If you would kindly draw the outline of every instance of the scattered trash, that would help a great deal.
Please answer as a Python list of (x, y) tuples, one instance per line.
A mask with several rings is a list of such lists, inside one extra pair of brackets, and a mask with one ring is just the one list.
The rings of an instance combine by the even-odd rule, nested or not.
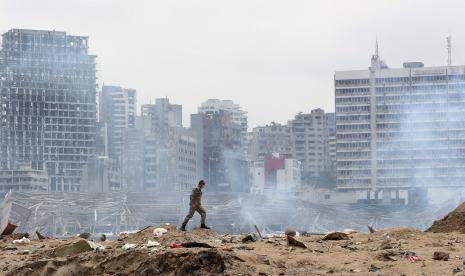
[(57, 257), (63, 257), (69, 255), (73, 255), (88, 251), (92, 251), (93, 249), (88, 242), (89, 241), (83, 240), (79, 240), (79, 241), (69, 244), (67, 244), (60, 246), (54, 250), (54, 255)]
[(155, 241), (148, 240), (147, 245), (146, 245), (148, 248), (153, 247), (157, 247), (161, 245), (159, 242)]
[(370, 268), (367, 270), (370, 272), (376, 272), (380, 270), (380, 268), (372, 264), (371, 264)]
[(22, 239), (13, 240), (13, 243), (16, 244), (24, 244), (32, 242), (30, 241), (31, 240), (25, 237), (20, 238)]
[(90, 246), (93, 250), (101, 251), (105, 250), (105, 247), (102, 245), (98, 243), (90, 241), (87, 241)]
[(157, 237), (161, 237), (164, 233), (168, 232), (168, 230), (164, 228), (156, 228), (153, 230), (153, 234), (157, 236)]
[(290, 236), (285, 236), (287, 237), (288, 245), (289, 246), (293, 246), (303, 248), (307, 248), (307, 246), (303, 243)]
[(151, 227), (153, 225), (150, 225), (145, 227), (140, 230), (136, 231), (136, 233), (140, 233), (147, 229)]
[(417, 256), (410, 256), (406, 258), (408, 259), (408, 260), (413, 263), (416, 262), (418, 262), (422, 260)]
[(100, 241), (104, 242), (104, 240), (105, 242), (107, 238), (105, 234), (102, 234), (100, 237)]
[(412, 251), (401, 251), (400, 254), (402, 257), (407, 258), (411, 256), (416, 256), (416, 253)]
[(348, 235), (353, 234), (358, 232), (353, 229), (345, 229), (341, 232)]
[(171, 249), (178, 248), (183, 248), (183, 246), (181, 244), (177, 243), (173, 243), (169, 245), (169, 248), (173, 248)]
[(448, 261), (450, 258), (450, 257), (449, 253), (438, 251), (437, 251), (433, 253), (433, 259), (436, 260)]
[(348, 240), (350, 239), (348, 235), (342, 232), (333, 232), (325, 235), (322, 239), (323, 240)]
[(22, 237), (29, 238), (29, 233), (13, 233), (12, 235), (11, 233), (11, 238), (15, 239), (16, 240), (24, 238)]
[(84, 239), (88, 239), (91, 235), (90, 233), (85, 232), (80, 234), (77, 236)]
[(371, 234), (375, 233), (376, 231), (373, 227), (368, 225), (369, 226), (367, 226), (370, 233)]
[(137, 244), (132, 244), (128, 243), (122, 246), (123, 251), (124, 250), (127, 250), (136, 248), (137, 246)]
[(196, 242), (185, 242), (181, 244), (182, 247), (187, 248), (194, 248), (198, 247), (203, 248), (214, 248), (208, 244), (204, 243)]

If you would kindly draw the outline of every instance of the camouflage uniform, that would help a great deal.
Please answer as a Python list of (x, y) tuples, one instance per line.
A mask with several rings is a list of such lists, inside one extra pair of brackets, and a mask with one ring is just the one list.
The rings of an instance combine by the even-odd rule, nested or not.
[(197, 187), (192, 190), (192, 192), (190, 196), (190, 207), (189, 212), (185, 218), (183, 224), (185, 226), (188, 222), (193, 216), (196, 211), (200, 214), (201, 218), (201, 224), (204, 225), (206, 220), (206, 213), (202, 206), (201, 207), (201, 202), (202, 192), (200, 188)]

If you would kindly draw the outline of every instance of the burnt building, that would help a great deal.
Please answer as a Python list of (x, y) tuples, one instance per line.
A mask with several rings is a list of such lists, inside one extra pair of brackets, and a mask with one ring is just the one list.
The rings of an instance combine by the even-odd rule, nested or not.
[(223, 191), (246, 191), (249, 189), (248, 176), (248, 165), (246, 159), (244, 161), (241, 142), (242, 138), (241, 131), (241, 125), (234, 123), (229, 112), (221, 110), (207, 114), (191, 114), (191, 129), (195, 131), (197, 143), (197, 154), (198, 172), (199, 178), (205, 179), (209, 184), (207, 185), (208, 189)]
[(2, 35), (2, 47), (0, 51), (0, 168), (4, 170), (13, 169), (20, 163), (29, 163), (34, 170), (47, 170), (51, 191), (79, 191), (82, 168), (87, 163), (87, 159), (95, 154), (96, 122), (96, 71), (95, 56), (88, 54), (88, 37), (67, 35), (65, 32), (12, 29)]

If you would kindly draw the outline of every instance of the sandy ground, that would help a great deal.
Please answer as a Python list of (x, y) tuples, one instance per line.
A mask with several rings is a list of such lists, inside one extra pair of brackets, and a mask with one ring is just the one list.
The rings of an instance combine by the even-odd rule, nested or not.
[[(120, 235), (119, 240), (99, 242), (106, 250), (89, 251), (62, 257), (55, 257), (57, 247), (79, 241), (77, 237), (66, 240), (51, 239), (43, 240), (33, 240), (26, 244), (12, 244), (12, 237), (4, 237), (0, 242), (0, 275), (7, 275), (232, 275), (325, 275), (329, 274), (342, 275), (465, 275), (465, 234), (455, 233), (427, 233), (409, 229), (387, 229), (370, 234), (366, 233), (352, 233), (349, 240), (331, 241), (323, 241), (321, 236), (295, 237), (306, 245), (307, 249), (289, 246), (286, 237), (276, 237), (245, 243), (241, 241), (243, 236), (219, 235), (211, 230), (196, 229), (186, 232), (181, 232), (170, 226), (164, 226), (169, 231), (158, 238), (153, 233), (154, 226), (136, 234)], [(169, 248), (169, 244), (186, 242), (187, 241), (205, 242), (215, 248)], [(433, 260), (433, 254), (436, 250), (450, 254), (449, 261)], [(421, 261), (411, 261), (401, 256), (401, 252), (414, 251)], [(148, 240), (160, 242), (160, 246), (148, 248), (146, 246)], [(136, 248), (123, 251), (122, 246), (128, 243), (137, 244)]]

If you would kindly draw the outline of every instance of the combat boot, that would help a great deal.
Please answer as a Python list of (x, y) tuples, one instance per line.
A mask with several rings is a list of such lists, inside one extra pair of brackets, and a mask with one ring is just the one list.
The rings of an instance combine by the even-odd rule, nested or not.
[(179, 230), (184, 231), (186, 231), (185, 226), (186, 228), (186, 224), (184, 223), (183, 223)]
[(211, 228), (205, 225), (206, 224), (201, 224), (200, 228), (205, 229), (209, 229)]

